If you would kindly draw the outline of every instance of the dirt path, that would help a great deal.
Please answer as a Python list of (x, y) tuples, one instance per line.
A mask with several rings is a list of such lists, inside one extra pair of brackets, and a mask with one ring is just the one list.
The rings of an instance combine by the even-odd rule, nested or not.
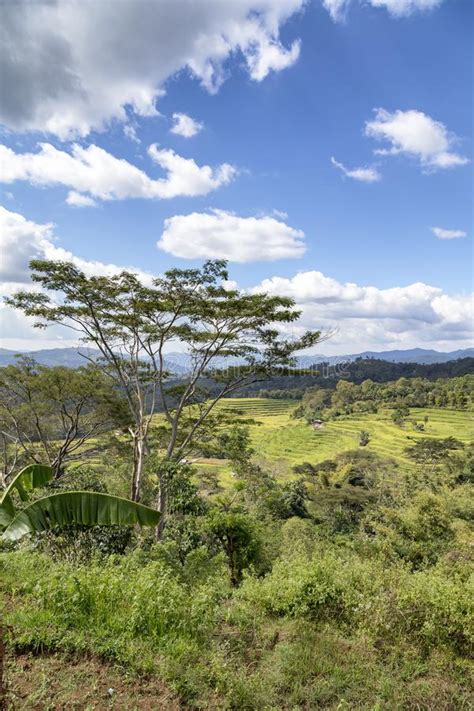
[(112, 709), (119, 711), (183, 711), (187, 707), (180, 704), (173, 693), (156, 677), (145, 678), (129, 677), (120, 668), (105, 664), (95, 659), (68, 657), (60, 654), (35, 656), (31, 654), (12, 655), (7, 653), (4, 668), (4, 703), (0, 698), (0, 709), (11, 711), (101, 711)]

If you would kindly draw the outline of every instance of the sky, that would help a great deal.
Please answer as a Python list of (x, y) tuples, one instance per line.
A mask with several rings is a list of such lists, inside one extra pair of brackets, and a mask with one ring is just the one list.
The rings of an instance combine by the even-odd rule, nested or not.
[[(3, 31), (0, 41), (0, 294), (5, 296), (31, 286), (28, 264), (32, 257), (73, 261), (88, 274), (112, 274), (129, 267), (147, 279), (171, 267), (197, 266), (210, 257), (229, 259), (230, 280), (242, 289), (292, 296), (302, 313), (290, 336), (313, 328), (334, 334), (314, 350), (328, 355), (416, 347), (450, 350), (472, 346), (472, 0), (156, 0), (7, 1), (2, 4)], [(24, 350), (75, 345), (71, 331), (59, 327), (38, 331), (27, 318), (0, 303), (1, 347)]]

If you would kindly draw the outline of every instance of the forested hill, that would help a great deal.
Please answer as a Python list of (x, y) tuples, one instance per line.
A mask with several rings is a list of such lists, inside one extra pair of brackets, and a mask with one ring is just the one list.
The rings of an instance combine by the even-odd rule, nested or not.
[(247, 393), (257, 393), (278, 396), (278, 390), (282, 396), (289, 396), (283, 391), (294, 390), (296, 395), (299, 390), (303, 391), (306, 387), (319, 386), (325, 388), (334, 388), (341, 379), (358, 384), (366, 380), (371, 380), (378, 383), (392, 381), (402, 378), (421, 378), (432, 380), (443, 378), (457, 377), (469, 374), (474, 374), (474, 357), (467, 357), (443, 363), (422, 364), (418, 363), (395, 363), (373, 358), (360, 358), (350, 363), (338, 366), (327, 363), (321, 363), (317, 365), (317, 374), (313, 375), (306, 374), (300, 375), (276, 377), (263, 383), (256, 383), (246, 389)]
[(345, 369), (349, 374), (349, 380), (358, 383), (368, 379), (378, 382), (384, 382), (397, 379), (401, 377), (420, 377), (430, 379), (435, 379), (441, 377), (454, 377), (474, 373), (474, 357), (466, 357), (442, 363), (433, 363), (425, 364), (414, 362), (390, 362), (385, 360), (373, 358), (360, 358), (348, 364)]

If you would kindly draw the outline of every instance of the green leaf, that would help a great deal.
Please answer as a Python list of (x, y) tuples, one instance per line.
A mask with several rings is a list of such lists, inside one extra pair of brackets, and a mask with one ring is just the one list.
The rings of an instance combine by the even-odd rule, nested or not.
[(27, 501), (29, 493), (34, 489), (43, 486), (53, 478), (53, 471), (51, 467), (45, 465), (35, 464), (31, 464), (22, 469), (13, 479), (3, 493), (0, 499), (0, 528), (5, 528), (15, 516), (15, 508), (11, 494), (14, 488), (16, 489), (22, 501)]
[(56, 526), (60, 527), (77, 524), (84, 525), (127, 525), (156, 526), (160, 518), (160, 513), (154, 509), (126, 499), (102, 493), (78, 491), (54, 494), (38, 500), (23, 509), (11, 522), (2, 535), (2, 541), (16, 541), (30, 533), (37, 533), (49, 530)]

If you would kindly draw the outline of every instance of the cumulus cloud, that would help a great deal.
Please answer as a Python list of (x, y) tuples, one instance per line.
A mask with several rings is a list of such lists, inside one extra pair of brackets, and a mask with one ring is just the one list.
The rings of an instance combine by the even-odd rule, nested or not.
[(232, 56), (240, 54), (252, 80), (261, 81), (272, 71), (279, 71), (293, 64), (298, 58), (300, 43), (296, 40), (284, 47), (279, 36), (281, 26), (305, 5), (305, 0), (199, 0), (165, 0), (98, 2), (94, 0), (38, 2), (18, 0), (2, 4), (3, 41), (0, 51), (2, 105), (0, 111), (0, 122), (14, 130), (37, 130), (51, 132), (63, 139), (87, 135), (91, 129), (103, 129), (112, 119), (125, 121), (130, 110), (141, 116), (157, 116), (156, 101), (163, 94), (166, 80), (185, 69), (210, 92), (216, 92), (229, 72), (225, 62)]
[(298, 60), (300, 53), (300, 41), (296, 39), (288, 50), (282, 47), (280, 43), (276, 43), (270, 39), (266, 38), (261, 40), (260, 44), (256, 44), (253, 49), (248, 52), (247, 57), (247, 61), (250, 77), (256, 81), (261, 81), (272, 71), (280, 71), (291, 66)]
[(381, 181), (381, 175), (375, 167), (366, 166), (368, 167), (361, 167), (349, 169), (333, 157), (331, 157), (331, 163), (341, 171), (346, 176), (358, 181), (370, 183)]
[(447, 229), (439, 227), (432, 227), (431, 230), (435, 236), (441, 239), (453, 239), (466, 237), (467, 233), (463, 230), (459, 230)]
[[(57, 245), (54, 233), (54, 227), (51, 223), (39, 224), (27, 219), (23, 215), (8, 210), (0, 205), (0, 250), (2, 257), (0, 264), (0, 288), (4, 294), (12, 291), (7, 284), (26, 284), (30, 282), (29, 262), (33, 259), (43, 259), (57, 261), (70, 261), (89, 276), (112, 275), (120, 273), (124, 267), (113, 264), (108, 264), (98, 261), (88, 260), (78, 257), (71, 252)], [(151, 278), (149, 274), (138, 269), (130, 268), (148, 283)]]
[(413, 110), (390, 112), (380, 108), (375, 110), (375, 119), (366, 123), (365, 130), (366, 136), (389, 142), (390, 148), (377, 149), (375, 153), (379, 155), (390, 155), (405, 154), (417, 159), (422, 167), (427, 170), (445, 169), (463, 165), (469, 162), (468, 158), (452, 151), (453, 147), (457, 141), (456, 137), (450, 133), (444, 124), (433, 119), (421, 111)]
[(173, 113), (173, 127), (170, 129), (172, 133), (187, 138), (193, 137), (203, 129), (203, 124), (184, 113)]
[(230, 182), (238, 174), (234, 167), (225, 163), (215, 168), (206, 165), (198, 166), (194, 160), (185, 158), (168, 149), (160, 149), (155, 143), (148, 148), (149, 157), (165, 172), (165, 178), (152, 179), (142, 170), (125, 160), (117, 158), (98, 146), (92, 144), (86, 148), (74, 143), (70, 152), (59, 150), (49, 143), (42, 143), (37, 153), (16, 153), (5, 145), (0, 145), (0, 180), (6, 183), (24, 180), (36, 185), (48, 186), (61, 185), (72, 189), (67, 200), (69, 204), (80, 205), (90, 204), (94, 197), (101, 200), (118, 200), (128, 198), (172, 198), (178, 196), (193, 196), (204, 195)]
[[(16, 349), (43, 348), (77, 345), (77, 341), (70, 341), (70, 332), (63, 327), (55, 326), (46, 332), (38, 332), (33, 326), (34, 320), (29, 318), (5, 305), (2, 297), (11, 296), (17, 291), (26, 289), (38, 291), (41, 287), (30, 280), (29, 262), (34, 259), (72, 262), (89, 276), (112, 275), (118, 274), (125, 268), (121, 266), (82, 258), (59, 246), (51, 223), (39, 224), (27, 219), (23, 215), (8, 210), (0, 205), (0, 252), (2, 256), (0, 263), (0, 331), (4, 347)], [(151, 284), (153, 276), (149, 273), (134, 267), (125, 267), (136, 274), (145, 284)]]
[(96, 201), (92, 198), (84, 194), (79, 193), (74, 191), (70, 191), (66, 199), (66, 203), (71, 206), (76, 207), (93, 207), (97, 205)]
[(305, 253), (304, 232), (288, 225), (283, 221), (271, 216), (243, 217), (221, 210), (216, 210), (209, 212), (174, 216), (165, 220), (163, 233), (157, 244), (159, 248), (177, 257), (193, 259), (221, 258), (236, 262), (267, 261), (288, 258), (300, 257)]
[[(366, 2), (374, 7), (378, 7), (385, 8), (393, 17), (407, 17), (418, 11), (425, 11), (433, 9), (442, 4), (443, 0), (366, 0)], [(330, 14), (334, 21), (339, 21), (344, 19), (346, 11), (350, 4), (351, 0), (323, 0), (323, 4)]]
[(422, 344), (440, 348), (459, 347), (472, 344), (473, 295), (446, 295), (440, 288), (421, 283), (415, 283), (407, 286), (382, 289), (372, 286), (361, 286), (354, 283), (342, 283), (317, 271), (298, 272), (293, 278), (273, 277), (262, 281), (253, 291), (264, 291), (271, 294), (289, 296), (295, 299), (302, 312), (301, 320), (291, 329), (295, 334), (307, 328), (321, 328), (325, 331), (337, 331), (328, 343), (328, 349), (336, 353), (349, 353), (368, 348), (411, 348)]

